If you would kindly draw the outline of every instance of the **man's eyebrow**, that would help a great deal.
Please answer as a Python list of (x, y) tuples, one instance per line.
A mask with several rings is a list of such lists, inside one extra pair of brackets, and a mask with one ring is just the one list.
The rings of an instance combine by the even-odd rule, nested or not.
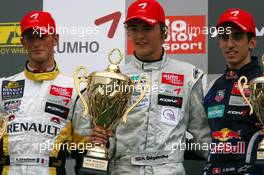
[(146, 24), (144, 25), (142, 26), (144, 27), (154, 27), (154, 26)]
[(236, 31), (232, 32), (232, 34), (243, 34), (243, 32), (241, 31)]

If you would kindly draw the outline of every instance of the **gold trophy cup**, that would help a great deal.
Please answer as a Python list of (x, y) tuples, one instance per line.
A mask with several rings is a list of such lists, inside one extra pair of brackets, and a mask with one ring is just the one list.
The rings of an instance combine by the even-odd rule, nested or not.
[[(253, 114), (253, 109), (255, 113), (259, 120), (262, 124), (263, 126), (264, 120), (264, 77), (258, 77), (250, 81), (248, 86), (248, 79), (245, 76), (241, 76), (238, 81), (238, 87), (241, 94), (244, 99), (249, 106), (250, 108), (250, 115)], [(256, 163), (259, 161), (263, 161), (264, 159), (264, 140), (262, 140), (259, 144), (257, 150)], [(250, 91), (250, 93), (249, 100), (245, 95), (244, 90), (246, 87), (247, 85)]]
[[(84, 107), (83, 117), (91, 116), (92, 118), (93, 125), (102, 128), (106, 130), (112, 130), (116, 125), (121, 118), (125, 123), (127, 120), (127, 115), (144, 97), (147, 92), (149, 85), (149, 79), (144, 75), (139, 78), (137, 86), (141, 86), (141, 80), (144, 78), (146, 82), (143, 91), (141, 87), (141, 94), (138, 99), (131, 107), (127, 108), (128, 104), (130, 101), (134, 88), (134, 84), (129, 77), (121, 73), (118, 65), (122, 59), (122, 55), (120, 49), (114, 49), (109, 53), (108, 57), (110, 64), (105, 71), (98, 72), (94, 72), (87, 76), (87, 72), (85, 68), (81, 66), (82, 67), (77, 68), (74, 74), (75, 87), (79, 95), (81, 101)], [(104, 175), (108, 174), (109, 164), (109, 157), (107, 147), (103, 144), (99, 143), (97, 144), (93, 144), (93, 146), (87, 150), (87, 155), (83, 157), (82, 164), (80, 171), (81, 174), (98, 175)], [(81, 82), (87, 83), (86, 98), (81, 94), (80, 87)], [(117, 51), (119, 58), (117, 62), (113, 62), (112, 56), (114, 51)]]

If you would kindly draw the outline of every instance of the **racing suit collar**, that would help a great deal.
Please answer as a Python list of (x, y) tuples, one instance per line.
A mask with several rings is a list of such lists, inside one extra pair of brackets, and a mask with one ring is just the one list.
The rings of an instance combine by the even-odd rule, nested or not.
[(24, 71), (24, 73), (27, 78), (34, 81), (38, 81), (53, 80), (56, 78), (59, 73), (60, 72), (56, 63), (55, 61), (55, 66), (51, 69), (53, 70), (48, 70), (45, 72), (40, 71), (40, 72), (38, 71), (34, 71), (30, 70), (29, 66), (28, 68), (28, 63), (27, 61)]
[(251, 62), (245, 65), (244, 66), (237, 70), (232, 69), (228, 68), (228, 65), (227, 67), (224, 76), (225, 74), (226, 79), (239, 79), (237, 78), (243, 75), (247, 72), (248, 72), (253, 69), (256, 68), (260, 69), (260, 67), (258, 63), (258, 57), (254, 56), (251, 56)]
[(141, 61), (135, 54), (135, 52), (132, 58), (132, 64), (133, 64), (138, 68), (144, 70), (157, 70), (161, 69), (166, 65), (167, 65), (169, 58), (167, 57), (165, 52), (163, 48), (163, 52), (160, 59), (155, 61)]

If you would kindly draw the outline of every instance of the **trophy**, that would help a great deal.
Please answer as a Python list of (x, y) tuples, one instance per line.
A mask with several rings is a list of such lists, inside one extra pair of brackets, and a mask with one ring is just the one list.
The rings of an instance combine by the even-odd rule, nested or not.
[[(106, 130), (112, 130), (116, 125), (121, 118), (125, 124), (126, 123), (128, 114), (144, 97), (148, 90), (149, 84), (149, 79), (144, 75), (140, 76), (136, 87), (140, 87), (141, 93), (139, 97), (135, 103), (128, 108), (127, 107), (132, 95), (135, 85), (133, 81), (127, 76), (121, 73), (118, 65), (122, 59), (122, 55), (120, 49), (114, 48), (116, 49), (111, 50), (108, 56), (110, 64), (105, 71), (98, 72), (94, 72), (87, 76), (87, 70), (82, 66), (76, 69), (74, 73), (74, 79), (75, 87), (82, 103), (84, 107), (83, 117), (89, 116), (92, 117), (93, 125), (102, 128)], [(109, 170), (109, 159), (108, 151), (106, 145), (99, 143), (94, 143), (91, 147), (87, 149), (87, 154), (82, 159), (82, 163), (80, 171), (81, 174), (98, 175), (107, 175)], [(87, 84), (86, 94), (86, 100), (81, 93), (79, 84), (83, 82)], [(119, 58), (116, 62), (112, 59), (113, 51), (117, 51)], [(141, 82), (144, 78), (146, 82), (145, 87), (141, 86)]]
[[(258, 77), (250, 81), (248, 85), (248, 80), (245, 76), (241, 76), (238, 81), (238, 87), (241, 94), (246, 103), (249, 105), (250, 109), (250, 110), (249, 114), (252, 115), (253, 111), (253, 109), (255, 113), (262, 125), (263, 125), (264, 121), (264, 76)], [(262, 164), (263, 166), (264, 156), (264, 140), (261, 140), (259, 144), (258, 145), (256, 159), (256, 163), (254, 164)], [(250, 93), (249, 100), (245, 95), (244, 90), (246, 87), (247, 86), (248, 86)]]

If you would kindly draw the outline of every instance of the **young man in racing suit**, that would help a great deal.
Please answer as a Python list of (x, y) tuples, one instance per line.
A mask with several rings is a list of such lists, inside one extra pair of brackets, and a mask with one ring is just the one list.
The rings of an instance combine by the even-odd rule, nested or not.
[[(249, 80), (262, 75), (262, 71), (258, 63), (258, 58), (250, 55), (256, 44), (256, 40), (255, 23), (251, 14), (241, 9), (229, 9), (221, 15), (217, 25), (218, 28), (223, 27), (226, 33), (219, 34), (219, 47), (226, 61), (227, 65), (225, 73), (213, 81), (210, 86), (205, 98), (205, 106), (207, 111), (209, 123), (212, 131), (212, 148), (208, 159), (208, 163), (205, 168), (205, 174), (244, 174), (253, 171), (257, 171), (252, 165), (254, 158), (250, 157), (255, 155), (252, 146), (255, 140), (249, 142), (258, 135), (261, 128), (255, 125), (259, 122), (255, 114), (251, 115), (249, 113), (249, 107), (245, 102), (238, 88), (238, 79), (242, 76), (246, 76)], [(245, 89), (244, 91), (248, 97), (249, 89)], [(251, 153), (247, 155), (247, 150)]]
[[(150, 87), (149, 91), (144, 98), (128, 115), (128, 120), (126, 124), (120, 123), (115, 130), (116, 142), (115, 153), (112, 160), (111, 170), (113, 175), (137, 175), (141, 174), (164, 175), (185, 175), (185, 171), (183, 166), (184, 152), (184, 146), (186, 138), (185, 133), (187, 130), (194, 135), (194, 141), (197, 145), (201, 146), (209, 143), (211, 139), (205, 111), (203, 106), (202, 71), (191, 64), (171, 59), (166, 54), (162, 46), (163, 42), (166, 37), (166, 30), (164, 10), (158, 2), (154, 0), (137, 0), (129, 6), (125, 23), (127, 30), (127, 34), (134, 48), (134, 54), (129, 63), (125, 64), (121, 69), (123, 73), (131, 77), (134, 82), (137, 82), (141, 74), (146, 74), (150, 80)], [(201, 148), (198, 152), (204, 157), (207, 157), (208, 151)], [(139, 96), (138, 91), (132, 94), (132, 103), (136, 101)], [(99, 134), (98, 130), (93, 133)]]
[(54, 59), (54, 46), (58, 45), (59, 36), (56, 32), (55, 22), (51, 15), (47, 12), (37, 11), (33, 11), (26, 14), (21, 21), (21, 42), (28, 52), (28, 59), (24, 71), (13, 76), (0, 79), (0, 111), (7, 121), (7, 131), (0, 141), (0, 174), (5, 175), (46, 175), (50, 174), (65, 175), (65, 159), (70, 153), (70, 148), (76, 148), (78, 143), (84, 144), (88, 139), (87, 135), (88, 129), (86, 129), (87, 119), (82, 118), (77, 107), (73, 116), (73, 107), (75, 99), (77, 95), (74, 89), (74, 84), (72, 78), (60, 74), (58, 67)]

